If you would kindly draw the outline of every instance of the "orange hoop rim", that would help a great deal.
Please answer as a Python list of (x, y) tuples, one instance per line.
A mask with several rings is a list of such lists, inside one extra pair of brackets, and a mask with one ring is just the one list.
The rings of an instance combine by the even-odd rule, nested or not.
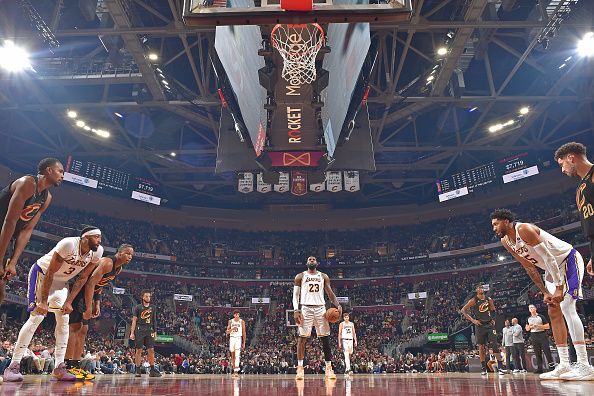
[[(310, 24), (276, 24), (273, 28), (271, 32), (271, 39), (273, 47), (280, 51), (277, 45), (277, 41), (274, 36), (275, 32), (282, 26), (286, 26), (288, 28), (297, 28), (306, 29), (309, 25), (313, 26), (318, 29), (321, 35), (320, 39), (319, 39), (317, 44), (313, 47), (311, 47), (312, 49), (319, 50), (321, 47), (325, 36), (323, 28), (317, 23), (312, 23)], [(304, 52), (306, 53), (311, 52), (311, 48), (310, 51)], [(296, 54), (303, 54), (301, 53), (293, 53)]]

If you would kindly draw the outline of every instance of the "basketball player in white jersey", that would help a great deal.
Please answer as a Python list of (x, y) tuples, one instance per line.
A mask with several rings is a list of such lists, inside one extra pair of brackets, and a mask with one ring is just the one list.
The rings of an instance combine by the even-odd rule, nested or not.
[(355, 349), (353, 348), (357, 346), (357, 340), (354, 323), (350, 322), (350, 318), (349, 313), (343, 313), (343, 322), (341, 322), (339, 326), (338, 345), (338, 349), (343, 349), (345, 364), (345, 374), (349, 375), (353, 373), (352, 372), (350, 362), (350, 357)]
[(304, 369), (303, 365), (306, 340), (311, 334), (312, 327), (315, 326), (317, 336), (322, 342), (325, 362), (326, 366), (325, 375), (326, 379), (336, 379), (331, 363), (330, 330), (330, 325), (325, 315), (326, 311), (324, 293), (327, 294), (331, 302), (339, 311), (342, 316), (342, 308), (337, 299), (330, 285), (330, 280), (327, 275), (317, 270), (318, 264), (316, 257), (310, 256), (307, 260), (307, 264), (308, 270), (298, 274), (295, 278), (293, 296), (294, 319), (298, 327), (298, 333), (297, 352), (298, 364), (296, 378), (298, 380), (304, 380)]
[[(584, 328), (576, 309), (576, 299), (583, 299), (581, 286), (584, 272), (584, 262), (581, 255), (570, 244), (555, 237), (533, 224), (514, 222), (514, 214), (506, 209), (497, 209), (491, 215), (493, 231), (501, 238), (501, 243), (518, 261), (524, 268), (534, 283), (544, 295), (544, 301), (548, 306), (548, 311), (559, 356), (560, 363), (554, 370), (540, 375), (540, 379), (585, 380), (594, 380), (594, 368), (589, 365), (584, 337)], [(567, 337), (567, 327), (575, 347), (578, 361), (574, 366), (570, 365)], [(544, 283), (538, 268), (545, 270), (545, 278)]]
[(81, 277), (88, 278), (104, 253), (101, 244), (101, 231), (95, 227), (86, 227), (80, 237), (70, 237), (62, 239), (50, 252), (38, 259), (29, 272), (27, 297), (30, 316), (19, 332), (18, 338), (15, 344), (14, 353), (11, 364), (4, 372), (4, 381), (11, 382), (23, 381), (23, 377), (19, 370), (21, 360), (31, 341), (36, 330), (43, 320), (48, 311), (54, 313), (56, 321), (55, 336), (56, 340), (55, 351), (55, 368), (52, 374), (56, 379), (63, 381), (74, 381), (77, 377), (69, 373), (64, 363), (64, 359), (68, 341), (69, 331), (69, 315), (62, 312), (62, 307), (68, 296), (68, 282), (80, 273)]
[(229, 343), (229, 349), (231, 353), (231, 359), (233, 363), (233, 377), (239, 376), (240, 355), (242, 350), (245, 350), (246, 334), (245, 320), (241, 319), (239, 310), (235, 310), (233, 313), (233, 318), (228, 321), (228, 325), (225, 333), (230, 336)]

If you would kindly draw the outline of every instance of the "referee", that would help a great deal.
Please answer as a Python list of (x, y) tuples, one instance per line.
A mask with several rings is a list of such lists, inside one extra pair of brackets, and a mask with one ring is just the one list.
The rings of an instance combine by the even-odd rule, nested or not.
[(150, 304), (151, 300), (151, 293), (147, 290), (143, 290), (141, 294), (142, 303), (134, 306), (130, 337), (135, 343), (136, 352), (135, 356), (136, 372), (135, 377), (141, 377), (141, 358), (143, 346), (147, 348), (150, 367), (149, 377), (161, 377), (160, 372), (155, 369), (154, 345), (156, 337), (156, 310), (154, 306)]
[(530, 341), (533, 347), (535, 356), (537, 361), (537, 365), (535, 373), (539, 374), (543, 373), (543, 367), (542, 354), (545, 354), (549, 367), (554, 367), (555, 363), (552, 356), (549, 343), (549, 337), (546, 331), (550, 329), (549, 321), (543, 316), (537, 313), (536, 307), (532, 304), (529, 304), (529, 310), (531, 315), (528, 318), (528, 322), (526, 325), (526, 331), (530, 331)]
[(555, 159), (560, 166), (563, 173), (571, 177), (578, 177), (581, 179), (576, 192), (576, 201), (581, 221), (583, 233), (588, 238), (590, 249), (590, 259), (586, 267), (589, 274), (594, 275), (592, 264), (592, 254), (594, 254), (594, 165), (588, 160), (587, 155), (586, 146), (580, 143), (570, 142), (559, 147), (555, 153)]

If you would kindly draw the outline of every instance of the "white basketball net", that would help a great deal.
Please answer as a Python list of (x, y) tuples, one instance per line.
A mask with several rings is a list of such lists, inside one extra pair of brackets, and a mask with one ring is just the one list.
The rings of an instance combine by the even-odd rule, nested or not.
[(277, 24), (273, 29), (271, 34), (273, 46), (278, 50), (284, 61), (282, 72), (282, 78), (292, 85), (298, 85), (309, 84), (316, 80), (315, 58), (323, 42), (324, 36), (323, 30), (317, 23), (313, 24)]

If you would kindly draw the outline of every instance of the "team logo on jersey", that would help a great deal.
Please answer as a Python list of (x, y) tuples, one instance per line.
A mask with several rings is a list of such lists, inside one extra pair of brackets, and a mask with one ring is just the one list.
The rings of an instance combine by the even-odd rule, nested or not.
[(140, 315), (140, 318), (144, 320), (150, 319), (152, 313), (152, 309), (146, 309), (142, 311)]
[(20, 220), (24, 221), (25, 222), (31, 221), (38, 212), (42, 206), (41, 203), (32, 203), (34, 204), (27, 205), (21, 212), (20, 216)]
[(481, 312), (481, 313), (489, 311), (489, 302), (487, 301), (488, 302), (481, 303), (478, 308), (479, 312)]

